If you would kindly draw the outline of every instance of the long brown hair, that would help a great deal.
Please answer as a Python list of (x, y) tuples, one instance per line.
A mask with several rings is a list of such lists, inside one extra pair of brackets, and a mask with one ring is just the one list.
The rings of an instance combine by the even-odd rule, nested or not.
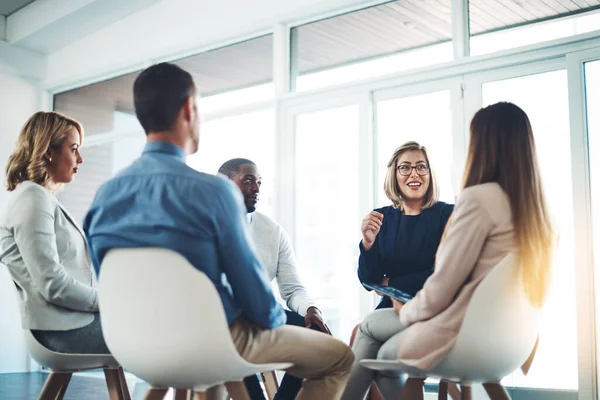
[(414, 141), (409, 141), (397, 148), (394, 152), (387, 165), (386, 176), (384, 182), (384, 191), (389, 200), (392, 202), (394, 208), (398, 208), (403, 211), (404, 205), (404, 201), (402, 193), (399, 186), (396, 171), (396, 165), (400, 157), (405, 153), (409, 151), (419, 151), (423, 153), (426, 162), (429, 168), (430, 181), (429, 186), (424, 196), (422, 204), (422, 209), (428, 208), (435, 204), (439, 198), (439, 188), (425, 147)]
[(28, 119), (21, 130), (17, 140), (16, 148), (9, 158), (6, 169), (8, 191), (14, 190), (18, 184), (24, 181), (31, 181), (47, 187), (51, 178), (48, 172), (48, 161), (45, 155), (49, 148), (59, 149), (66, 139), (69, 131), (74, 128), (79, 132), (81, 140), (83, 140), (83, 129), (80, 123), (71, 118), (55, 112), (37, 112)]
[(542, 186), (537, 159), (535, 143), (532, 128), (528, 117), (522, 109), (512, 103), (500, 102), (481, 109), (474, 116), (470, 125), (470, 141), (463, 179), (463, 188), (490, 182), (497, 182), (509, 197), (516, 240), (520, 253), (522, 277), (525, 291), (532, 305), (539, 307), (543, 305), (551, 279), (551, 266), (555, 239)]

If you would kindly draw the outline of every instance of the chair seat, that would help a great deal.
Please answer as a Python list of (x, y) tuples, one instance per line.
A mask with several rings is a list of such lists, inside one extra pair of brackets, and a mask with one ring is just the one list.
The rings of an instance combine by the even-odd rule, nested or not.
[(85, 370), (103, 368), (117, 368), (120, 364), (109, 354), (72, 354), (60, 353), (50, 350), (39, 343), (30, 330), (25, 330), (25, 337), (28, 349), (33, 359), (39, 364), (49, 369), (54, 372), (75, 372)]

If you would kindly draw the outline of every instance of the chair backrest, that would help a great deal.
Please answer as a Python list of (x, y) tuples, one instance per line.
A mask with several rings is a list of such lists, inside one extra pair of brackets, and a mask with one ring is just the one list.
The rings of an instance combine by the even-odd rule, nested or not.
[[(192, 266), (183, 256), (170, 250), (153, 248), (111, 250), (105, 257), (99, 273), (99, 300), (104, 338), (111, 352), (124, 368), (156, 387), (172, 387), (187, 388), (239, 379), (249, 375), (247, 367), (251, 365), (241, 358), (234, 346), (219, 295), (213, 284), (206, 275)], [(235, 376), (236, 368), (240, 369), (239, 376)]]
[(483, 280), (476, 289), (470, 301), (454, 347), (440, 364), (431, 371), (433, 375), (464, 382), (483, 382), (498, 381), (511, 373), (523, 364), (530, 354), (534, 346), (539, 330), (541, 312), (530, 303), (524, 291), (520, 272), (518, 255), (511, 253), (506, 256)]

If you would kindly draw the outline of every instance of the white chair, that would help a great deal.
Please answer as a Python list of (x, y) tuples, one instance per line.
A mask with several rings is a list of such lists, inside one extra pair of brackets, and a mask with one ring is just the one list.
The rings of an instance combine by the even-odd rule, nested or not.
[(454, 346), (444, 359), (430, 371), (420, 371), (405, 365), (398, 361), (374, 360), (362, 360), (361, 365), (376, 370), (393, 370), (407, 373), (410, 378), (402, 393), (401, 399), (423, 398), (422, 384), (424, 377), (440, 378), (440, 398), (445, 398), (448, 382), (461, 383), (462, 399), (471, 399), (471, 383), (482, 383), (491, 399), (511, 399), (499, 382), (525, 363), (532, 356), (536, 346), (540, 323), (540, 310), (531, 305), (523, 289), (517, 254), (509, 254), (486, 276), (476, 289), (468, 305), (464, 319)]
[[(108, 389), (110, 400), (131, 400), (123, 370), (115, 359), (109, 354), (73, 354), (59, 353), (51, 350), (42, 345), (29, 330), (25, 328), (24, 333), (26, 345), (31, 356), (40, 366), (47, 368), (51, 371), (38, 397), (39, 400), (58, 400), (62, 399), (66, 391), (73, 373), (93, 369), (103, 369)], [(15, 288), (15, 292), (18, 296), (16, 284), (11, 281), (11, 285)], [(0, 263), (0, 267), (5, 266)]]
[(236, 350), (231, 337), (221, 300), (213, 284), (206, 275), (193, 267), (183, 256), (170, 250), (153, 248), (111, 250), (105, 257), (100, 270), (99, 283), (100, 308), (104, 337), (111, 352), (125, 369), (149, 383), (152, 389), (147, 394), (147, 399), (162, 399), (169, 387), (176, 388), (179, 395), (184, 390), (192, 390), (200, 393), (217, 384), (225, 383), (232, 398), (249, 398), (242, 380), (246, 376), (267, 371), (285, 369), (291, 367), (290, 363), (254, 364), (245, 361)]
[(25, 337), (28, 349), (32, 357), (38, 364), (51, 370), (51, 371), (38, 398), (40, 400), (59, 400), (63, 398), (73, 373), (86, 370), (97, 369), (103, 368), (105, 376), (109, 394), (111, 400), (131, 400), (123, 371), (116, 360), (110, 355), (78, 354), (68, 354), (55, 352), (43, 346), (34, 336), (30, 330), (25, 330)]

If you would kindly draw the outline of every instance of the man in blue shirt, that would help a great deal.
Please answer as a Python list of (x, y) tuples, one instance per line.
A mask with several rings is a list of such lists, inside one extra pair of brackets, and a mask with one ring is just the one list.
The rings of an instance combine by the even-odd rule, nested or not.
[(100, 188), (83, 223), (94, 265), (98, 271), (106, 253), (114, 248), (161, 247), (179, 252), (193, 265), (209, 277), (219, 292), (236, 347), (243, 358), (254, 363), (281, 362), (295, 363), (289, 372), (306, 380), (297, 399), (337, 399), (341, 396), (353, 359), (350, 349), (344, 343), (318, 332), (285, 325), (285, 314), (272, 292), (266, 275), (249, 240), (242, 198), (236, 186), (225, 178), (197, 172), (185, 164), (185, 156), (198, 150), (200, 122), (195, 85), (191, 75), (173, 64), (161, 63), (144, 70), (134, 82), (134, 101), (136, 114), (147, 135), (147, 144), (140, 158)]

